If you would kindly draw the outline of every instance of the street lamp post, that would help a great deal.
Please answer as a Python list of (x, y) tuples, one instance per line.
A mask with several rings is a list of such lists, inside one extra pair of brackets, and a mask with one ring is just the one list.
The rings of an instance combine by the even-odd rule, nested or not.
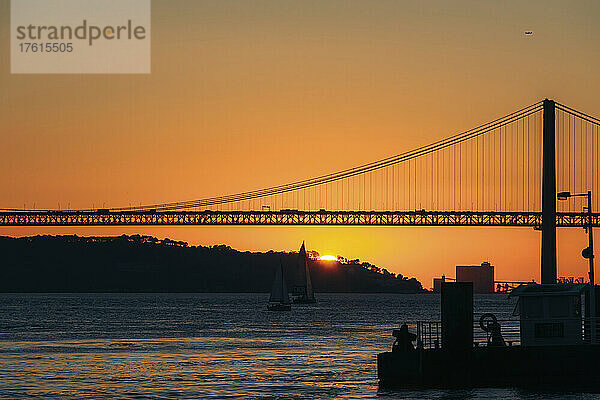
[(590, 293), (590, 310), (591, 342), (595, 343), (596, 331), (595, 320), (596, 316), (595, 285), (593, 244), (592, 198), (592, 193), (588, 189), (587, 193), (576, 194), (572, 194), (569, 192), (559, 192), (556, 197), (560, 200), (566, 200), (571, 197), (587, 197), (587, 212), (588, 216), (587, 221), (588, 247), (582, 251), (582, 256), (589, 260), (589, 271)]

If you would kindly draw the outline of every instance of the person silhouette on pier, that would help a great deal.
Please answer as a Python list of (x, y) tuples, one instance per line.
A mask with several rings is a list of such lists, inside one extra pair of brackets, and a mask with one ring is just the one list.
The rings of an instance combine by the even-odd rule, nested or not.
[(415, 341), (417, 336), (415, 334), (408, 331), (408, 327), (405, 322), (398, 330), (393, 330), (393, 336), (397, 338), (393, 345), (392, 350), (394, 352), (406, 352), (413, 351), (415, 346), (411, 343)]

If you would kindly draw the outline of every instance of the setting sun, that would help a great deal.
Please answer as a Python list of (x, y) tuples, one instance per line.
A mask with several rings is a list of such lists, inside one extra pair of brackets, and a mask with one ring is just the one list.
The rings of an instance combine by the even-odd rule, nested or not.
[(319, 257), (319, 260), (324, 261), (336, 261), (337, 259), (337, 257), (332, 255), (324, 255)]

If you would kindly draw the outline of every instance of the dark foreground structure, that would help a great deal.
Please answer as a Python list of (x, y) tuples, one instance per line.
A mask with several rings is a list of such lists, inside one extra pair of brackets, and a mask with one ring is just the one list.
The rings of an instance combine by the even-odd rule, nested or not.
[(475, 348), (465, 354), (431, 349), (403, 354), (394, 352), (382, 353), (378, 355), (378, 371), (381, 386), (391, 388), (406, 388), (415, 387), (428, 388), (437, 387), (441, 388), (462, 387), (527, 387), (532, 386), (577, 387), (589, 389), (600, 389), (600, 383), (597, 378), (600, 345), (575, 345), (573, 346), (539, 347), (528, 348), (520, 346), (504, 348)]
[[(472, 283), (444, 283), (442, 287), (442, 323), (416, 323), (417, 333), (411, 336), (407, 325), (393, 332), (396, 339), (392, 351), (379, 354), (377, 360), (380, 386), (386, 388), (517, 387), (549, 386), (600, 390), (600, 381), (596, 375), (599, 371), (600, 349), (596, 319), (589, 317), (589, 284), (541, 285), (523, 285), (513, 294), (520, 297), (514, 313), (519, 315), (518, 325), (503, 332), (500, 322), (491, 314), (483, 314), (476, 325), (484, 334), (484, 344), (480, 346), (474, 338), (473, 320)], [(505, 340), (505, 333), (513, 339)], [(596, 326), (596, 332), (592, 331), (591, 326)], [(416, 349), (411, 343), (416, 340)]]

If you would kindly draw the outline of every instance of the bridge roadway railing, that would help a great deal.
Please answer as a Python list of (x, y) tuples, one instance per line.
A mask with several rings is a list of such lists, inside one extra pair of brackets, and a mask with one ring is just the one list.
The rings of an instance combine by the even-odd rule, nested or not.
[[(121, 226), (152, 225), (329, 225), (382, 226), (515, 226), (540, 228), (542, 220), (541, 212), (494, 212), (442, 211), (331, 211), (327, 210), (315, 211), (282, 210), (280, 211), (138, 211), (116, 212), (42, 211), (38, 212), (22, 211), (0, 212), (0, 226), (102, 226), (106, 225)], [(562, 213), (558, 212), (556, 222), (558, 227), (581, 227), (587, 224), (587, 213)], [(594, 227), (600, 227), (600, 213), (594, 213), (592, 217)]]

